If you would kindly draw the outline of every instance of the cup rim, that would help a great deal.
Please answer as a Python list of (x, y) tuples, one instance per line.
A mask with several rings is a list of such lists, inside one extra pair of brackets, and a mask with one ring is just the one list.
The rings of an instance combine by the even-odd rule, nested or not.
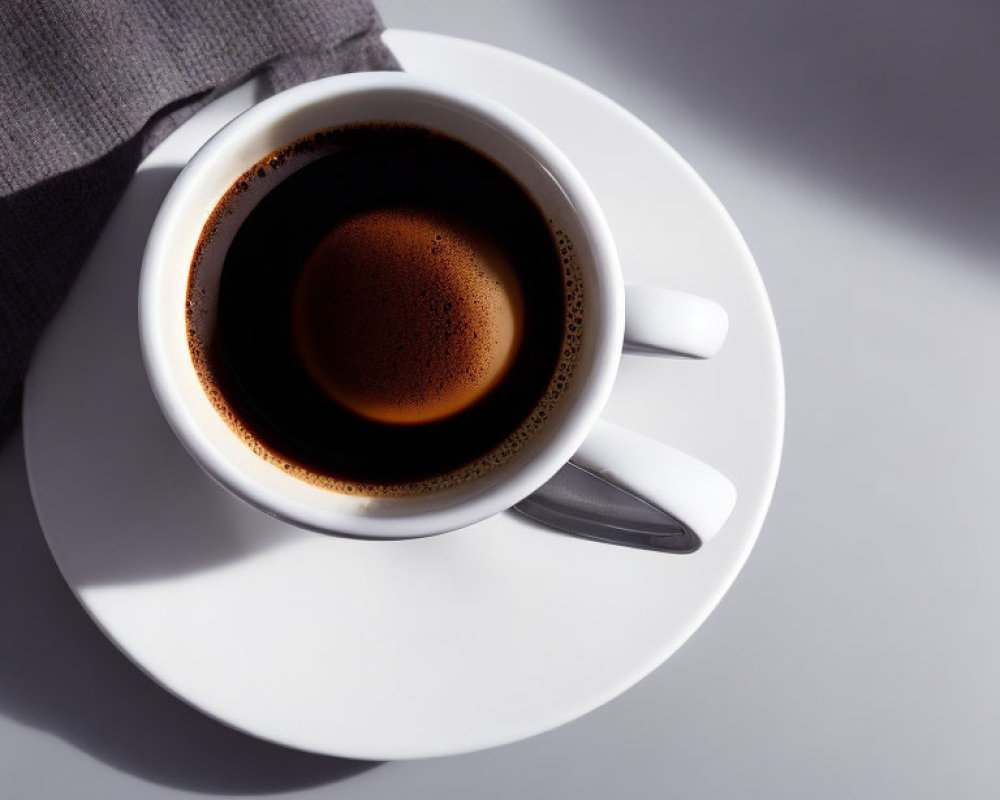
[[(263, 100), (229, 122), (204, 144), (182, 169), (163, 202), (152, 226), (144, 254), (139, 285), (139, 327), (142, 356), (152, 390), (171, 428), (192, 457), (216, 481), (258, 509), (301, 527), (356, 538), (399, 539), (434, 535), (470, 525), (510, 508), (550, 479), (579, 448), (609, 398), (620, 358), (624, 329), (624, 284), (610, 228), (594, 195), (576, 167), (541, 131), (502, 105), (476, 93), (400, 72), (371, 72), (331, 76), (302, 84)], [(176, 261), (167, 257), (174, 230), (183, 225), (186, 205), (198, 192), (205, 175), (217, 158), (223, 158), (230, 141), (315, 103), (330, 102), (345, 95), (380, 91), (409, 91), (473, 114), (528, 150), (546, 168), (567, 197), (580, 224), (587, 232), (598, 279), (590, 289), (606, 318), (605, 333), (598, 339), (590, 371), (576, 379), (582, 381), (571, 413), (552, 433), (542, 452), (489, 488), (442, 507), (405, 515), (379, 516), (341, 511), (302, 501), (250, 476), (217, 448), (190, 412), (184, 391), (173, 378), (161, 325), (160, 290), (169, 270), (176, 269)], [(247, 457), (257, 458), (248, 447)]]

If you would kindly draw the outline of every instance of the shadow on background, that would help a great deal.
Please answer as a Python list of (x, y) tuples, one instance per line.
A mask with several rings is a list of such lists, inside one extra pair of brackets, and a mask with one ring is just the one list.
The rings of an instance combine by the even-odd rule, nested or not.
[(31, 726), (48, 730), (110, 765), (153, 782), (187, 790), (225, 794), (258, 794), (291, 790), (333, 782), (378, 766), (378, 762), (355, 761), (307, 754), (257, 740), (210, 719), (163, 690), (128, 661), (98, 630), (66, 586), (47, 548), (35, 514), (28, 487), (20, 436), (14, 433), (0, 452), (0, 703), (0, 712)]
[(1000, 239), (1000, 3), (929, 0), (846, 0), (836, 3), (802, 3), (795, 0), (768, 0), (762, 3), (620, 0), (574, 4), (557, 10), (560, 28), (592, 43), (606, 64), (614, 64), (642, 86), (652, 86), (685, 104), (698, 117), (741, 140), (751, 141), (798, 171), (818, 173), (823, 180), (890, 207), (907, 222), (955, 237), (974, 247), (996, 250)]

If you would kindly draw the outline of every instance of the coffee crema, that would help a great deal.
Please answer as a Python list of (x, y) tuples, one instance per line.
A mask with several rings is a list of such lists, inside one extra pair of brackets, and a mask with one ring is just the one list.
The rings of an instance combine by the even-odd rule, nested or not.
[(191, 267), (186, 310), (190, 353), (202, 386), (220, 415), (257, 455), (301, 479), (335, 491), (376, 497), (411, 496), (458, 485), (506, 463), (545, 423), (572, 377), (583, 335), (584, 299), (572, 243), (551, 225), (522, 186), (494, 161), (451, 137), (412, 125), (371, 123), (320, 131), (266, 156), (237, 180), (213, 211), (203, 229)]
[(419, 424), (437, 421), (462, 411), (484, 397), (508, 373), (523, 338), (524, 315), (522, 291), (515, 270), (488, 235), (469, 226), (463, 220), (420, 209), (379, 209), (356, 215), (337, 225), (307, 258), (295, 290), (292, 313), (295, 345), (307, 372), (338, 403), (368, 419), (389, 423)]

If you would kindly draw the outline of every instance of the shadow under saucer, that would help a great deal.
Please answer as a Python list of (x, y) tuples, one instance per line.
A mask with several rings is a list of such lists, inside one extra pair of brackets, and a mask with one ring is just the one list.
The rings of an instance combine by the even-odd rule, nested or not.
[(227, 727), (191, 707), (157, 685), (126, 659), (92, 622), (64, 582), (46, 546), (30, 496), (20, 437), (15, 432), (0, 452), (0, 610), (0, 713), (27, 725), (50, 732), (109, 765), (152, 782), (184, 790), (221, 794), (259, 794), (288, 791), (331, 783), (370, 769), (381, 763), (313, 755), (265, 742)]

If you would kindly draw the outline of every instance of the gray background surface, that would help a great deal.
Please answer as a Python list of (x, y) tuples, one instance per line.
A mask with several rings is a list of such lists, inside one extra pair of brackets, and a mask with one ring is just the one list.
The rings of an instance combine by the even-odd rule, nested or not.
[(371, 765), (305, 755), (260, 743), (208, 720), (153, 685), (108, 644), (72, 598), (48, 555), (29, 497), (18, 435), (0, 450), (0, 798), (158, 798), (198, 795), (290, 795), (306, 798), (863, 798), (994, 798), (1000, 790), (1000, 580), (1000, 467), (1000, 360), (1000, 102), (1000, 6), (984, 3), (915, 2), (763, 3), (462, 1), (427, 3), (381, 0), (387, 24), (465, 36), (519, 51), (577, 76), (633, 111), (673, 144), (709, 182), (740, 226), (768, 285), (782, 337), (788, 394), (786, 450), (772, 511), (744, 573), (704, 627), (658, 671), (618, 699), (571, 725), (524, 742), (459, 758)]

